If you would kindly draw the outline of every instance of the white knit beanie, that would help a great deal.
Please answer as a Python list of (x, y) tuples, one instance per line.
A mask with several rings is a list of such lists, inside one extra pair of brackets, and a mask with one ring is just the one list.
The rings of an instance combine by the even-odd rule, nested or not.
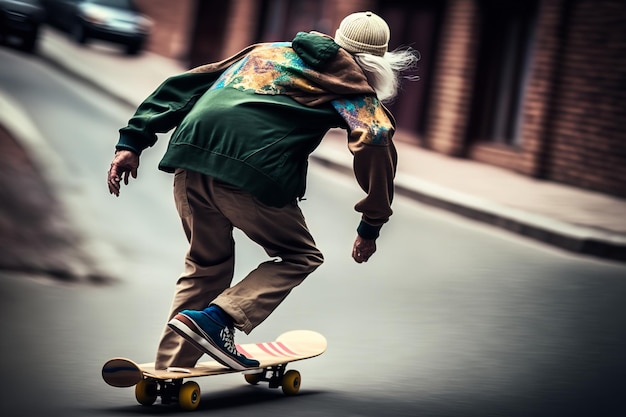
[(371, 12), (367, 11), (354, 13), (349, 15), (342, 20), (335, 34), (335, 42), (342, 47), (352, 53), (366, 53), (378, 56), (382, 56), (388, 51), (388, 44), (390, 37), (390, 30), (387, 24), (382, 18)]

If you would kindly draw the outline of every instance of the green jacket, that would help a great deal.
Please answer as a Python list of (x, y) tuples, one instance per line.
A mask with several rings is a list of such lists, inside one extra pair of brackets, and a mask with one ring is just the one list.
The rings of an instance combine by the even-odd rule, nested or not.
[(168, 79), (140, 105), (126, 127), (121, 129), (117, 149), (129, 149), (139, 154), (157, 141), (156, 133), (165, 133), (175, 128), (159, 168), (167, 172), (180, 168), (197, 171), (235, 185), (249, 192), (265, 204), (280, 207), (304, 196), (309, 155), (319, 144), (329, 129), (339, 127), (348, 129), (348, 146), (354, 157), (354, 169), (358, 183), (368, 195), (354, 207), (363, 214), (359, 232), (365, 238), (377, 237), (380, 228), (390, 217), (397, 157), (391, 138), (394, 130), (393, 118), (376, 97), (364, 74), (349, 53), (341, 48), (329, 37), (315, 33), (299, 33), (292, 42), (256, 44), (221, 62), (201, 66)]

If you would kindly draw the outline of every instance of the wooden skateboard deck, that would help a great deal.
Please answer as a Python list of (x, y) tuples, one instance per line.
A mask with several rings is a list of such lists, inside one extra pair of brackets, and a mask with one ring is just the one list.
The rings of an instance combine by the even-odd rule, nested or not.
[(152, 405), (156, 400), (160, 396), (163, 404), (167, 404), (176, 398), (182, 409), (191, 410), (197, 408), (200, 398), (200, 390), (198, 384), (192, 381), (182, 382), (184, 378), (189, 378), (242, 372), (247, 382), (253, 384), (268, 382), (270, 388), (282, 387), (283, 392), (288, 395), (295, 395), (300, 389), (300, 372), (293, 370), (286, 371), (285, 367), (288, 363), (319, 356), (326, 350), (327, 344), (325, 337), (316, 332), (305, 330), (297, 330), (284, 333), (271, 342), (254, 343), (237, 345), (237, 349), (243, 354), (260, 362), (259, 367), (241, 371), (228, 368), (213, 360), (199, 363), (193, 368), (169, 368), (165, 370), (157, 370), (154, 363), (138, 364), (127, 358), (113, 358), (106, 362), (102, 369), (102, 376), (106, 383), (115, 387), (128, 387), (135, 386), (135, 395), (138, 402), (145, 405)]

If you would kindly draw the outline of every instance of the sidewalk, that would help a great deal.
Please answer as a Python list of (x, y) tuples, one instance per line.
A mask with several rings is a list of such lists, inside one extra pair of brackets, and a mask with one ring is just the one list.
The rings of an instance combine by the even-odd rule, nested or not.
[[(467, 160), (451, 158), (410, 145), (402, 132), (398, 132), (395, 141), (400, 158), (397, 179), (397, 193), (408, 196), (425, 203), (535, 239), (577, 253), (592, 255), (607, 259), (626, 261), (626, 200), (550, 182), (529, 178), (507, 170)], [(121, 101), (135, 107), (167, 77), (186, 70), (178, 62), (150, 53), (145, 53), (137, 57), (127, 57), (117, 48), (100, 43), (84, 48), (69, 42), (64, 34), (46, 28), (38, 54), (48, 62), (108, 92)], [(351, 170), (351, 157), (345, 145), (345, 131), (331, 131), (312, 156), (314, 160), (344, 171)]]

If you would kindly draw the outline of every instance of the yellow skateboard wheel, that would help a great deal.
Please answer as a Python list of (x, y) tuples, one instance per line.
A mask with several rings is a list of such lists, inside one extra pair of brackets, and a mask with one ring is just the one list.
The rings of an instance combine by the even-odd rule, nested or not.
[(262, 379), (262, 373), (257, 373), (253, 374), (244, 374), (244, 377), (247, 383), (254, 385), (258, 384)]
[(295, 395), (299, 392), (301, 381), (301, 376), (299, 372), (295, 370), (289, 370), (283, 375), (281, 383), (282, 387), (282, 390), (285, 395)]
[(200, 402), (200, 387), (196, 382), (192, 381), (187, 381), (180, 387), (178, 400), (180, 408), (186, 411), (191, 411), (195, 410), (198, 406)]
[(150, 380), (146, 379), (142, 379), (140, 382), (135, 385), (135, 396), (138, 402), (144, 406), (148, 406), (153, 405), (157, 398), (157, 385), (155, 381)]

